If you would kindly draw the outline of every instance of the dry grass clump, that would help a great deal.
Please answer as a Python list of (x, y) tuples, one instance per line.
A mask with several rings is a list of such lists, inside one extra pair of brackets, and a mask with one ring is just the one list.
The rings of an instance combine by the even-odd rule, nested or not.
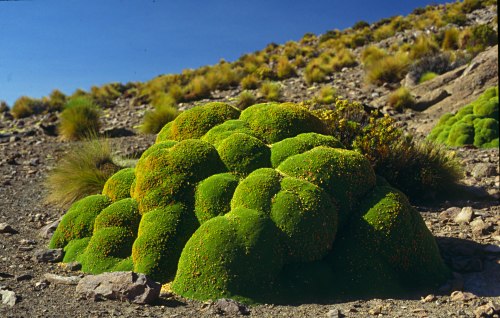
[(250, 106), (255, 104), (256, 102), (256, 97), (249, 91), (247, 90), (243, 90), (238, 96), (236, 102), (236, 107), (240, 109), (241, 110), (243, 110)]
[(276, 68), (276, 74), (278, 78), (279, 79), (283, 79), (291, 77), (296, 75), (296, 70), (294, 66), (290, 63), (289, 59), (285, 56), (282, 56), (278, 58)]
[(116, 172), (122, 168), (116, 164), (110, 147), (109, 140), (93, 138), (80, 143), (76, 144), (59, 160), (54, 168), (49, 173), (45, 183), (48, 193), (46, 198), (47, 202), (54, 204), (62, 208), (68, 208), (71, 204), (80, 199), (89, 195), (101, 193), (104, 185), (107, 179)]
[(163, 127), (165, 125), (173, 120), (177, 117), (179, 113), (176, 107), (170, 102), (155, 105), (154, 109), (145, 113), (141, 126), (139, 127), (139, 131), (146, 134), (155, 134), (159, 132)]
[(367, 67), (366, 72), (366, 78), (367, 82), (372, 84), (381, 85), (384, 83), (396, 83), (400, 81), (404, 77), (407, 72), (410, 61), (406, 53), (398, 53), (394, 55), (388, 55), (372, 63)]
[(62, 140), (78, 140), (98, 134), (100, 126), (100, 108), (92, 102), (89, 98), (86, 97), (72, 98), (66, 105), (60, 115), (60, 122), (58, 128), (59, 135)]
[(407, 88), (403, 87), (401, 87), (389, 95), (388, 100), (388, 105), (398, 111), (401, 111), (407, 108), (411, 108), (415, 104), (415, 100)]
[(46, 110), (47, 106), (42, 99), (34, 99), (27, 96), (22, 96), (17, 99), (14, 103), (10, 112), (14, 118), (18, 119), (27, 117), (35, 114), (39, 114)]
[(267, 101), (280, 101), (282, 96), (282, 89), (280, 84), (276, 82), (272, 82), (268, 81), (263, 83), (260, 89), (260, 92), (263, 98)]

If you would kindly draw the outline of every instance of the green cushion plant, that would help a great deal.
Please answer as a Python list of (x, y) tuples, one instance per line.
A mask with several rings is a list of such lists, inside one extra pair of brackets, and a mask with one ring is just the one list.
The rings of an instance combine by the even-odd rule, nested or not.
[[(248, 302), (285, 302), (341, 296), (378, 295), (393, 295), (415, 287), (434, 287), (444, 282), (450, 273), (441, 259), (435, 242), (419, 214), (409, 204), (404, 195), (377, 178), (368, 160), (357, 152), (344, 149), (338, 139), (320, 134), (324, 129), (320, 120), (308, 110), (293, 104), (262, 104), (249, 107), (238, 116), (225, 104), (211, 104), (186, 111), (170, 124), (168, 136), (177, 136), (175, 140), (161, 139), (142, 154), (134, 170), (135, 179), (130, 184), (130, 197), (112, 203), (106, 195), (91, 196), (74, 204), (63, 219), (50, 246), (65, 248), (64, 262), (79, 260), (85, 272), (96, 273), (104, 271), (133, 270), (145, 274), (162, 283), (169, 283), (173, 292), (185, 297), (201, 300), (229, 297)], [(187, 128), (188, 118), (203, 124), (199, 127)], [(362, 288), (362, 282), (368, 282), (367, 291)]]
[(463, 107), (454, 115), (449, 113), (442, 116), (437, 124), (431, 132), (428, 139), (451, 146), (457, 146), (472, 145), (482, 148), (499, 147), (499, 123), (498, 119), (499, 113), (499, 108), (498, 87), (492, 87), (488, 89), (473, 102)]

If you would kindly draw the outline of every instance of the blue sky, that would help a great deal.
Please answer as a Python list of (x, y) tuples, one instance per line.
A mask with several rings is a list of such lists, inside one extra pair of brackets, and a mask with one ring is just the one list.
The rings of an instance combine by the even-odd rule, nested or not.
[(371, 1), (367, 0), (332, 0), (290, 1), (256, 0), (252, 1), (208, 0), (91, 0), (83, 1), (61, 0), (4, 1), (0, 2), (0, 99), (6, 100), (11, 105), (21, 94), (39, 98), (48, 95), (55, 87), (70, 95), (77, 88), (88, 90), (90, 86), (113, 82), (146, 81), (160, 74), (179, 72), (183, 69), (215, 64), (222, 58), (228, 61), (233, 61), (243, 54), (262, 49), (270, 42), (283, 43), (289, 40), (298, 40), (307, 32), (319, 34), (335, 28), (342, 29), (352, 26), (356, 21), (363, 20), (373, 22), (381, 18), (410, 13), (414, 8), (447, 1), (413, 0), (398, 1), (392, 0)]

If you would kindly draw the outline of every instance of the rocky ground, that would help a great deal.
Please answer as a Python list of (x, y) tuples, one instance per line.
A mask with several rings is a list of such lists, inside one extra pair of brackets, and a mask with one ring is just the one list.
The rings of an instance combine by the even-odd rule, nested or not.
[[(38, 252), (45, 250), (49, 240), (50, 227), (66, 212), (44, 203), (45, 192), (43, 183), (48, 171), (71, 145), (58, 140), (53, 134), (57, 117), (47, 115), (21, 120), (12, 120), (5, 117), (0, 119), (0, 293), (2, 300), (0, 304), (0, 317), (166, 317), (231, 316), (245, 314), (258, 317), (498, 317), (500, 313), (500, 192), (499, 149), (464, 148), (454, 149), (465, 170), (463, 195), (446, 201), (423, 204), (416, 206), (439, 244), (443, 258), (454, 271), (454, 278), (439, 290), (396, 299), (334, 300), (325, 304), (306, 304), (283, 306), (265, 304), (242, 308), (230, 302), (204, 303), (179, 298), (165, 293), (152, 305), (139, 305), (115, 301), (94, 301), (76, 296), (74, 281), (84, 275), (80, 272), (41, 260)], [(470, 64), (452, 74), (444, 74), (423, 86), (415, 86), (412, 91), (419, 92), (419, 99), (428, 102), (426, 109), (410, 110), (396, 116), (410, 132), (425, 135), (443, 112), (456, 110), (459, 105), (457, 94), (462, 94), (461, 102), (468, 102), (486, 87), (498, 84), (498, 47), (494, 47)], [(124, 156), (136, 157), (154, 141), (154, 136), (135, 135), (134, 128), (140, 123), (147, 106), (132, 106), (128, 100), (120, 100), (115, 108), (103, 111), (103, 132), (110, 136), (115, 151)], [(378, 107), (387, 113), (383, 101), (389, 91), (387, 87), (367, 87), (362, 78), (363, 69), (359, 66), (333, 75), (325, 85), (334, 85), (342, 95)], [(308, 88), (301, 77), (283, 81), (285, 100), (296, 101), (311, 98), (321, 87)], [(232, 101), (241, 91), (235, 89), (213, 93), (212, 100)], [(441, 89), (449, 94), (433, 100), (429, 94)], [(194, 104), (184, 104), (181, 108), (190, 108)]]

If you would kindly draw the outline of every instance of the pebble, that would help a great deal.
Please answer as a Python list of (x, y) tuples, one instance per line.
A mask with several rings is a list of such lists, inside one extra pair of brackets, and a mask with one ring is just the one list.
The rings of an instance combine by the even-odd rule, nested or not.
[(77, 285), (81, 279), (81, 277), (77, 276), (72, 276), (66, 277), (49, 273), (46, 273), (44, 276), (47, 281), (51, 283), (57, 284), (68, 285)]
[(490, 301), (488, 303), (478, 307), (474, 310), (474, 313), (476, 318), (480, 318), (493, 317), (494, 314), (500, 314), (500, 306)]
[(469, 292), (455, 291), (450, 295), (450, 296), (451, 301), (457, 301), (466, 302), (477, 298), (477, 296)]
[(341, 311), (338, 309), (332, 309), (331, 311), (330, 309), (326, 315), (327, 318), (341, 318), (342, 316)]
[(16, 296), (15, 292), (8, 290), (0, 289), (0, 293), (2, 300), (2, 304), (5, 305), (12, 307), (16, 304), (17, 300), (17, 296)]
[(382, 313), (382, 306), (377, 306), (369, 310), (369, 314), (374, 315), (378, 315)]
[(463, 207), (461, 211), (454, 219), (455, 222), (458, 223), (468, 223), (472, 220), (473, 216), (473, 212), (472, 207)]
[(436, 300), (436, 299), (435, 295), (431, 294), (428, 295), (424, 298), (421, 299), (421, 302), (425, 303), (432, 302), (435, 300)]
[(6, 223), (0, 223), (0, 233), (5, 234), (15, 234), (19, 232), (13, 228), (10, 224)]
[(40, 250), (36, 252), (35, 253), (34, 257), (36, 261), (46, 263), (55, 263), (61, 261), (62, 261), (64, 254), (63, 249), (59, 248), (60, 249), (54, 249)]

